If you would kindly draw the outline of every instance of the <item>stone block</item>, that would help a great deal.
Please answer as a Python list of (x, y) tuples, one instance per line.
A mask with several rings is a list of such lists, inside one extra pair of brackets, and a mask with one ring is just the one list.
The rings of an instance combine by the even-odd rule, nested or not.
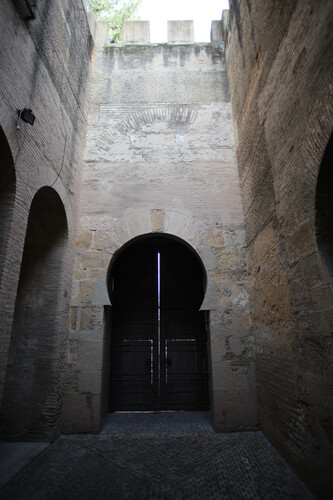
[(123, 29), (123, 43), (138, 44), (148, 44), (150, 41), (150, 25), (149, 21), (125, 21)]
[(156, 210), (152, 210), (152, 230), (155, 231), (160, 232), (164, 230), (165, 215), (164, 211), (155, 209)]
[(244, 339), (237, 337), (237, 333), (234, 329), (232, 337), (231, 336), (229, 345), (230, 349), (230, 352), (231, 356), (235, 356), (236, 358), (242, 355), (246, 349), (246, 347), (244, 344)]
[(103, 250), (110, 254), (110, 247), (112, 247), (113, 243), (114, 243), (109, 234), (105, 231), (96, 231), (94, 232), (93, 245), (93, 249), (98, 250), (98, 251)]
[(228, 338), (232, 335), (232, 332), (224, 330), (222, 328), (210, 327), (210, 337), (211, 359), (212, 363), (218, 363), (222, 361), (225, 356), (227, 352), (227, 347), (226, 343)]
[(184, 21), (168, 21), (168, 43), (176, 43), (180, 44), (185, 43), (194, 43), (194, 26), (193, 21), (188, 21), (182, 20)]
[(77, 307), (71, 307), (70, 319), (71, 323), (71, 330), (76, 330), (77, 324)]
[(212, 415), (215, 432), (229, 432), (255, 429), (258, 425), (258, 412), (257, 395), (256, 391), (216, 391), (213, 395), (213, 408)]
[(78, 375), (78, 389), (80, 394), (101, 394), (102, 372), (99, 370), (95, 371), (81, 371)]
[(103, 326), (103, 307), (81, 307), (80, 330), (82, 331), (90, 331)]
[(216, 257), (218, 265), (219, 270), (230, 271), (236, 270), (238, 266), (239, 262), (239, 258), (235, 249), (236, 248), (220, 248), (215, 250)]
[(211, 28), (210, 39), (211, 43), (220, 43), (223, 41), (222, 28), (222, 21), (217, 20), (213, 20), (211, 24)]
[(251, 391), (255, 389), (256, 385), (255, 371), (254, 362), (251, 360), (246, 360), (236, 359), (231, 361), (225, 361), (217, 363), (212, 363), (213, 389), (215, 391)]
[[(94, 12), (90, 11), (88, 12), (87, 13), (87, 17), (90, 30), (93, 39), (95, 42), (96, 32), (96, 18)], [(86, 1), (85, 3), (87, 3)]]
[(101, 48), (108, 44), (109, 42), (108, 28), (106, 23), (100, 21), (96, 23), (95, 33), (95, 37), (94, 40), (96, 48)]
[(92, 233), (90, 232), (86, 232), (78, 235), (76, 245), (76, 249), (79, 250), (85, 250), (90, 248), (92, 241)]
[(233, 283), (233, 282), (225, 280), (219, 283), (217, 287), (219, 292), (219, 296), (218, 307), (226, 309), (232, 309), (236, 308), (240, 309), (246, 307), (248, 304), (248, 294), (246, 289), (242, 286)]
[(223, 40), (226, 40), (227, 38), (229, 22), (230, 17), (229, 13), (229, 9), (224, 9), (222, 12), (222, 32)]
[(206, 285), (206, 289), (204, 299), (202, 304), (200, 308), (201, 311), (207, 310), (211, 310), (216, 308), (217, 298), (217, 293), (216, 286), (210, 279)]
[(215, 255), (211, 247), (200, 245), (202, 246), (198, 246), (196, 250), (201, 258), (204, 265), (205, 269), (209, 270), (213, 270), (217, 268), (217, 263)]
[(252, 320), (250, 311), (246, 310), (237, 318), (237, 325), (240, 332), (246, 331), (250, 331), (250, 329), (252, 325)]
[(78, 392), (79, 387), (78, 382), (78, 372), (73, 370), (74, 369), (70, 369), (70, 365), (69, 364), (67, 371), (64, 382), (64, 391), (67, 392), (74, 392), (72, 393)]
[(61, 419), (61, 432), (68, 433), (99, 432), (101, 427), (101, 404), (100, 395), (67, 393), (64, 396)]
[(204, 243), (208, 246), (213, 247), (223, 247), (224, 245), (224, 238), (223, 227), (219, 225), (217, 226), (213, 226), (208, 229), (204, 239)]
[(242, 228), (225, 228), (224, 232), (224, 236), (225, 246), (234, 249), (238, 247), (244, 248), (245, 244), (245, 230)]
[(92, 297), (92, 305), (100, 306), (103, 305), (111, 305), (109, 295), (107, 288), (106, 277), (104, 276), (98, 280), (95, 285), (93, 290)]
[(78, 293), (72, 297), (72, 304), (75, 305), (87, 303), (91, 302), (92, 295), (92, 291), (95, 284), (94, 281), (89, 280), (85, 280), (78, 283)]
[(110, 261), (110, 254), (104, 251), (95, 251), (91, 252), (81, 253), (81, 264), (83, 268), (94, 269), (106, 269)]
[(78, 368), (83, 371), (91, 370), (95, 371), (97, 370), (101, 370), (102, 366), (103, 341), (96, 341), (90, 340), (92, 341), (83, 341), (79, 342), (78, 349), (78, 355), (77, 359), (78, 363)]

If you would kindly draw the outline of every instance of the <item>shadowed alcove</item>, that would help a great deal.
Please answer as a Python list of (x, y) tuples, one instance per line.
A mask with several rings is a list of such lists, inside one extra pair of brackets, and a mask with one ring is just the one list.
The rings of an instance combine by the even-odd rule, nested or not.
[(48, 440), (55, 437), (61, 402), (59, 382), (61, 378), (61, 365), (59, 361), (60, 339), (63, 319), (64, 293), (64, 275), (67, 241), (67, 223), (63, 205), (57, 193), (52, 188), (44, 187), (37, 192), (31, 204), (27, 227), (13, 322), (3, 403), (3, 424), (6, 430), (6, 436), (15, 439)]
[(333, 276), (333, 134), (332, 134), (326, 148), (320, 168), (317, 185), (316, 198), (316, 233), (318, 245), (322, 259), (328, 271), (331, 281)]

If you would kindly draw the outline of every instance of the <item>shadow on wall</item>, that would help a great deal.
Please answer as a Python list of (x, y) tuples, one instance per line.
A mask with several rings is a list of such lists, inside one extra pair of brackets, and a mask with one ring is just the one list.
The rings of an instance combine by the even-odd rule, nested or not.
[(14, 164), (10, 148), (2, 128), (0, 126), (0, 156), (1, 160), (0, 165), (0, 281), (1, 283), (7, 246), (15, 199), (16, 183)]

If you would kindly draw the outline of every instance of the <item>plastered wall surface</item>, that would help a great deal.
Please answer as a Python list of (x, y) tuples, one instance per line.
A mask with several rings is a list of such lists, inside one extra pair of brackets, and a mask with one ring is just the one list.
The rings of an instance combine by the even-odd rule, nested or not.
[[(50, 196), (56, 198), (55, 226), (58, 213), (67, 235), (63, 243), (63, 258), (59, 258), (58, 270), (50, 272), (46, 288), (54, 292), (54, 301), (62, 304), (55, 313), (55, 335), (57, 339), (49, 364), (55, 375), (53, 396), (49, 395), (49, 401), (40, 403), (47, 415), (48, 423), (45, 429), (40, 431), (40, 438), (47, 439), (54, 437), (59, 430), (59, 417), (63, 384), (63, 368), (65, 360), (65, 340), (68, 334), (69, 305), (78, 212), (78, 197), (80, 186), (80, 174), (86, 125), (85, 92), (89, 71), (92, 42), (84, 6), (80, 1), (74, 7), (72, 2), (38, 1), (36, 18), (27, 20), (20, 1), (14, 2), (4, 0), (1, 4), (0, 29), (1, 54), (0, 59), (0, 123), (9, 160), (4, 168), (5, 176), (10, 169), (9, 177), (14, 177), (13, 188), (15, 194), (9, 207), (1, 206), (1, 224), (6, 220), (6, 230), (1, 239), (2, 247), (0, 297), (1, 302), (0, 315), (1, 346), (0, 369), (0, 398), (2, 398), (6, 379), (6, 370), (11, 342), (16, 298), (31, 203), (39, 189), (48, 185)], [(36, 118), (33, 127), (21, 121), (19, 130), (17, 130), (17, 109), (32, 108)], [(4, 405), (8, 408), (19, 402), (19, 396), (8, 391)], [(40, 331), (44, 331), (48, 322), (40, 313), (39, 322)], [(32, 307), (37, 315), (38, 307), (27, 294), (27, 307)], [(59, 272), (63, 278), (59, 285), (57, 278)], [(26, 436), (30, 433), (27, 429), (21, 433)], [(44, 271), (40, 261), (40, 276)], [(7, 187), (5, 183), (2, 188), (5, 194)], [(43, 369), (38, 377), (43, 379)], [(42, 294), (42, 284), (38, 291)], [(39, 353), (41, 364), (43, 355)], [(45, 365), (44, 376), (48, 369)]]
[(333, 448), (332, 437), (332, 328), (333, 308), (331, 278), (324, 264), (316, 242), (315, 207), (317, 178), (323, 155), (332, 131), (333, 120), (332, 107), (332, 5), (330, 1), (244, 2), (233, 0), (223, 20), (227, 65), (236, 138), (236, 148), (245, 218), (248, 269), (251, 277), (249, 286), (252, 308), (258, 384), (260, 426), (320, 496), (332, 490), (331, 473)]
[[(223, 54), (219, 46), (192, 43), (174, 44), (135, 44), (98, 46), (94, 58), (94, 70), (91, 85), (89, 120), (80, 214), (80, 230), (77, 243), (72, 299), (72, 325), (69, 366), (63, 416), (64, 428), (68, 431), (99, 430), (102, 413), (108, 408), (107, 367), (113, 333), (106, 327), (105, 314), (113, 313), (107, 291), (107, 269), (118, 251), (133, 238), (152, 233), (174, 235), (190, 245), (202, 260), (208, 280), (202, 309), (209, 312), (209, 330), (211, 405), (216, 430), (231, 430), (256, 427), (256, 393), (244, 247), (244, 223), (235, 153), (229, 94)], [(99, 34), (104, 26), (98, 26)]]

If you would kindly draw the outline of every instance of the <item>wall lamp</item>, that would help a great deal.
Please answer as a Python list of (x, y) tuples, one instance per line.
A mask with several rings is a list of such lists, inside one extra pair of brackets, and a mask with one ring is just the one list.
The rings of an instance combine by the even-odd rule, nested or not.
[[(32, 111), (31, 109), (24, 108), (21, 110), (17, 110), (17, 113), (19, 117), (19, 121), (21, 119), (25, 122), (31, 124), (29, 125), (33, 125), (35, 120), (35, 116)], [(20, 127), (18, 122), (17, 129), (21, 128)]]

